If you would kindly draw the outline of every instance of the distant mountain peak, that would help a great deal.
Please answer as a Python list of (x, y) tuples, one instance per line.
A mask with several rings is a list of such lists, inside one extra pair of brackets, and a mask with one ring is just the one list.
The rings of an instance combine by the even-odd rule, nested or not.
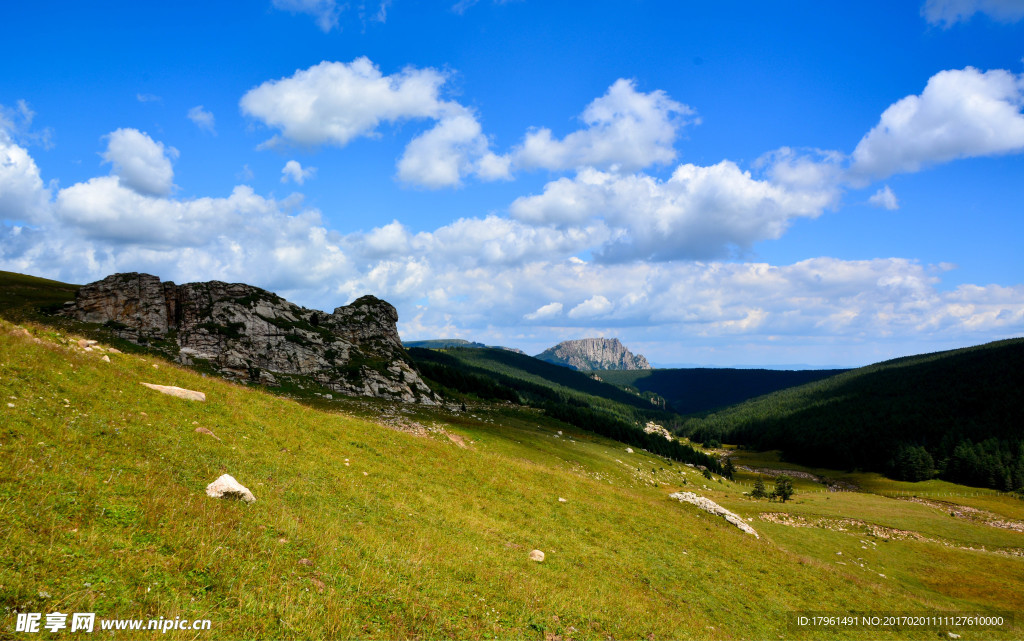
[(564, 341), (535, 356), (539, 359), (579, 370), (629, 370), (652, 369), (644, 355), (634, 355), (616, 338), (585, 338), (573, 340)]

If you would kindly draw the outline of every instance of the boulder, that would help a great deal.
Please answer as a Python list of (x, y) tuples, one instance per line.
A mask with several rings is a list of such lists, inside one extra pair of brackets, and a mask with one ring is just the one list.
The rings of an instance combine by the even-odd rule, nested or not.
[(543, 562), (545, 557), (545, 553), (539, 550), (535, 549), (529, 553), (529, 558), (534, 561), (539, 562)]
[(206, 397), (205, 393), (173, 386), (168, 386), (153, 384), (142, 382), (141, 384), (149, 388), (160, 392), (169, 395), (188, 400), (205, 401)]
[(256, 499), (249, 489), (240, 484), (235, 478), (228, 474), (224, 474), (206, 487), (206, 494), (211, 497), (218, 498), (240, 500), (247, 503), (254, 503)]

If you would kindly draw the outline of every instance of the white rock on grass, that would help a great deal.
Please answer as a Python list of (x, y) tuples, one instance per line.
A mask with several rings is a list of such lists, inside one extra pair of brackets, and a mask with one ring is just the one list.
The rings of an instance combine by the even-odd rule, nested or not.
[(208, 496), (215, 498), (242, 500), (247, 503), (254, 503), (256, 499), (249, 489), (239, 483), (235, 478), (228, 474), (224, 474), (206, 487), (206, 492)]
[(545, 555), (541, 550), (533, 549), (529, 554), (529, 558), (534, 561), (539, 562), (544, 562)]
[(202, 392), (195, 391), (173, 386), (167, 386), (147, 383), (143, 382), (141, 384), (151, 389), (170, 395), (188, 400), (205, 401), (207, 396)]
[(691, 492), (677, 492), (669, 496), (680, 501), (692, 504), (710, 513), (721, 516), (738, 528), (745, 532), (754, 535), (757, 539), (760, 535), (739, 516), (727, 510), (711, 500)]

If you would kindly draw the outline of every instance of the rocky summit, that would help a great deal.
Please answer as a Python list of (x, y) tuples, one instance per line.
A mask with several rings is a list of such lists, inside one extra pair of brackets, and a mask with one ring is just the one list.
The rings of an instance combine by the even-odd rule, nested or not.
[(328, 314), (300, 307), (270, 292), (249, 285), (214, 281), (177, 285), (148, 274), (122, 272), (82, 287), (61, 313), (79, 321), (103, 324), (118, 337), (168, 353), (180, 363), (211, 369), (228, 378), (277, 386), (281, 377), (303, 377), (339, 393), (432, 404), (439, 401), (412, 366), (401, 343), (396, 326), (398, 315), (393, 305), (372, 296), (364, 296)]
[(564, 341), (536, 356), (538, 359), (580, 370), (629, 370), (652, 369), (644, 355), (633, 355), (618, 339), (596, 338), (586, 338), (584, 339)]

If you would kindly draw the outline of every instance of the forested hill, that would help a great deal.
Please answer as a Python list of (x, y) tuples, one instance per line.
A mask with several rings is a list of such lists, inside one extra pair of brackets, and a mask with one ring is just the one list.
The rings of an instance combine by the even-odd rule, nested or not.
[(1001, 489), (1024, 488), (1024, 339), (1011, 339), (975, 347), (893, 360), (862, 368), (813, 383), (767, 395), (698, 419), (691, 419), (687, 425), (696, 440), (717, 439), (755, 449), (780, 449), (787, 459), (816, 466), (879, 471), (904, 480), (921, 480), (935, 476), (958, 482)]
[(674, 411), (684, 414), (692, 414), (722, 408), (773, 392), (830, 377), (849, 370), (800, 370), (794, 371), (755, 369), (709, 368), (687, 368), (683, 369), (669, 369), (593, 372), (604, 381), (621, 387), (632, 388), (641, 393), (648, 392), (662, 396)]
[(660, 435), (644, 431), (643, 426), (651, 420), (671, 430), (682, 421), (682, 417), (654, 406), (650, 401), (571, 369), (501, 349), (457, 348), (438, 350), (411, 348), (409, 354), (431, 386), (450, 400), (504, 401), (542, 409), (548, 416), (581, 428), (682, 462), (703, 465), (716, 472), (722, 472), (717, 459), (694, 449), (676, 438), (669, 440)]

